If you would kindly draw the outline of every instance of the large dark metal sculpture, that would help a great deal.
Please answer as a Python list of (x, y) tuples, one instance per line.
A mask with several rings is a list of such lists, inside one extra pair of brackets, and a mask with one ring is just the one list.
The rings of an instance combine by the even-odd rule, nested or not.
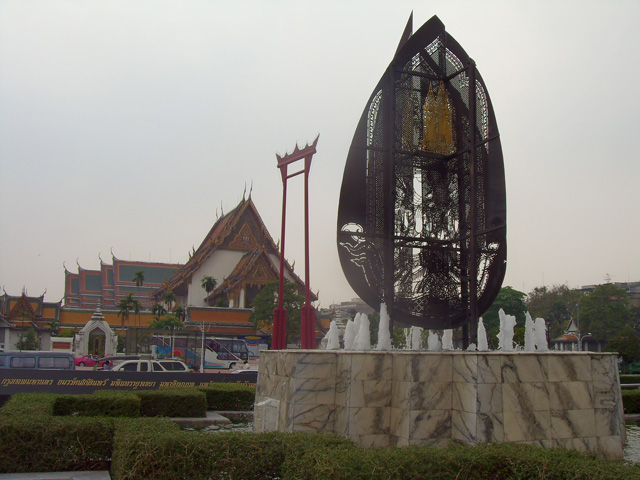
[(338, 251), (343, 270), (354, 291), (366, 302), (375, 308), (385, 301), (392, 320), (398, 326), (414, 325), (434, 329), (465, 327), (465, 340), (475, 342), (478, 316), (490, 306), (500, 289), (506, 268), (506, 212), (504, 170), (498, 131), (487, 89), (473, 61), (447, 32), (439, 19), (434, 16), (413, 35), (411, 17), (393, 60), (369, 99), (356, 130), (347, 159), (341, 190), (338, 217)]

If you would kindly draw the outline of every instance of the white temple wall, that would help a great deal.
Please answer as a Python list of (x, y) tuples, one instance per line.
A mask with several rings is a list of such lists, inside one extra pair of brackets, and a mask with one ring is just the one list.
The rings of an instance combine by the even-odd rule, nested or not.
[(227, 276), (231, 273), (242, 257), (245, 252), (226, 250), (217, 250), (208, 258), (198, 270), (194, 272), (187, 296), (187, 305), (198, 306), (207, 306), (205, 301), (206, 293), (201, 284), (203, 276), (212, 276), (216, 281), (219, 286)]
[[(280, 270), (280, 256), (278, 255), (273, 254), (269, 254), (269, 257), (277, 272), (281, 271)], [(294, 277), (291, 275), (289, 271), (285, 267), (285, 273), (284, 277), (288, 280), (295, 283)]]

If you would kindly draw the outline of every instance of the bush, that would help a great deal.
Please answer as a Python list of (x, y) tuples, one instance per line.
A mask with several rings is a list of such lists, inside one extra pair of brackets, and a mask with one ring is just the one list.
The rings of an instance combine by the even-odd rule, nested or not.
[(53, 406), (53, 415), (60, 416), (97, 416), (120, 417), (139, 417), (141, 408), (141, 399), (135, 393), (127, 392), (98, 391), (93, 394), (83, 395), (62, 395), (56, 396)]
[(3, 417), (10, 416), (29, 417), (46, 415), (44, 416), (53, 415), (53, 405), (57, 396), (58, 395), (46, 393), (22, 393), (12, 395), (9, 401), (1, 409)]
[[(14, 396), (0, 411), (0, 472), (42, 472), (107, 469), (111, 459), (111, 475), (114, 480), (159, 479), (268, 479), (279, 478), (283, 480), (342, 479), (468, 479), (604, 479), (640, 479), (640, 466), (618, 461), (602, 461), (576, 451), (515, 444), (484, 444), (471, 447), (455, 443), (444, 449), (421, 446), (379, 449), (367, 449), (354, 445), (351, 440), (331, 434), (241, 433), (220, 433), (186, 432), (166, 418), (52, 417), (56, 396), (47, 394), (23, 394)], [(180, 388), (179, 392), (161, 389), (153, 399), (148, 392), (136, 392), (144, 404), (145, 398), (159, 406), (172, 404), (179, 398), (199, 399), (204, 408), (205, 393)]]
[(635, 414), (640, 413), (640, 390), (636, 389), (621, 389), (622, 398), (624, 409), (625, 414)]
[(141, 391), (137, 391), (136, 394), (140, 398), (141, 404), (141, 408), (140, 412), (142, 416), (149, 417), (161, 416), (168, 417), (206, 417), (207, 403), (205, 394), (194, 387), (195, 388), (162, 388), (158, 390)]
[(247, 411), (252, 410), (255, 400), (256, 388), (254, 387), (229, 383), (218, 383), (220, 384), (197, 388), (206, 394), (208, 409), (220, 411)]
[(42, 415), (3, 417), (0, 421), (0, 472), (6, 473), (21, 472), (45, 472), (108, 469), (113, 447), (113, 425), (107, 418), (65, 417), (54, 417)]
[(135, 421), (130, 423), (120, 423), (116, 435), (111, 474), (116, 479), (142, 479), (151, 478), (158, 480), (185, 478), (192, 480), (219, 478), (230, 480), (239, 479), (282, 478), (285, 461), (288, 455), (308, 449), (345, 448), (354, 447), (351, 441), (335, 435), (266, 433), (262, 434), (240, 433), (212, 434), (197, 432), (178, 432), (166, 430), (160, 425), (151, 425), (148, 432), (153, 434), (141, 434)]
[(620, 375), (620, 383), (623, 384), (629, 384), (640, 383), (640, 375), (632, 375), (628, 374), (630, 375)]
[(573, 450), (557, 449), (545, 449), (531, 445), (509, 444), (483, 444), (471, 447), (453, 443), (448, 448), (442, 449), (425, 446), (417, 446), (387, 449), (341, 448), (308, 449), (288, 458), (283, 469), (283, 480), (342, 479), (346, 480), (379, 479), (392, 479), (415, 480), (428, 478), (432, 480), (462, 478), (469, 480), (476, 479), (602, 479), (620, 480), (640, 478), (640, 466), (611, 461), (602, 461)]

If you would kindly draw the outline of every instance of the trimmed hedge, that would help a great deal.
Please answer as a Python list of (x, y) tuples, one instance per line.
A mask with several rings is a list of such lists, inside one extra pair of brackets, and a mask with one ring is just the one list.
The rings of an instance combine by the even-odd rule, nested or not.
[(227, 383), (222, 383), (205, 387), (198, 387), (198, 389), (206, 394), (208, 409), (220, 411), (246, 411), (253, 410), (253, 406), (255, 401), (256, 387)]
[(402, 479), (406, 480), (431, 479), (435, 480), (456, 479), (478, 480), (491, 479), (547, 479), (562, 480), (566, 479), (637, 480), (640, 476), (640, 466), (622, 462), (598, 460), (593, 457), (573, 450), (557, 449), (544, 449), (537, 446), (505, 443), (497, 444), (483, 444), (471, 447), (453, 443), (448, 448), (442, 449), (432, 447), (418, 446), (384, 449), (343, 448), (308, 450), (289, 456), (283, 468), (282, 480), (323, 480), (328, 478), (350, 480)]
[(137, 391), (136, 395), (140, 398), (141, 406), (140, 412), (142, 416), (149, 417), (161, 416), (168, 417), (205, 417), (207, 409), (207, 399), (204, 393), (194, 387), (192, 388), (163, 388), (156, 390)]
[(113, 447), (114, 428), (112, 422), (105, 418), (67, 417), (52, 417), (53, 407), (56, 396), (52, 394), (17, 394), (0, 411), (0, 472), (4, 473), (97, 470), (108, 469)]
[(134, 393), (126, 392), (98, 391), (93, 394), (81, 395), (60, 395), (56, 397), (53, 406), (53, 415), (60, 416), (96, 416), (119, 417), (139, 417), (141, 409), (141, 401), (139, 396)]
[(627, 414), (635, 414), (640, 413), (640, 390), (636, 389), (621, 389), (624, 412)]
[(214, 434), (198, 432), (166, 431), (159, 425), (151, 426), (147, 433), (141, 433), (135, 422), (119, 424), (114, 442), (116, 449), (113, 456), (111, 474), (115, 480), (151, 479), (158, 480), (172, 480), (178, 478), (188, 478), (192, 480), (219, 478), (234, 480), (283, 478), (288, 456), (309, 450), (355, 448), (351, 440), (335, 435), (265, 433), (261, 434), (243, 433)]
[(636, 375), (626, 374), (624, 375), (620, 375), (620, 383), (623, 384), (630, 384), (639, 383), (640, 385), (640, 375)]
[(181, 431), (177, 425), (164, 418), (52, 417), (56, 396), (44, 394), (15, 395), (0, 411), (0, 473), (18, 472), (92, 470), (106, 470), (111, 459), (111, 475), (114, 480), (162, 479), (268, 479), (279, 478), (283, 480), (348, 479), (474, 479), (621, 479), (640, 479), (640, 466), (618, 461), (603, 461), (573, 450), (555, 449), (546, 450), (538, 446), (511, 444), (484, 444), (471, 447), (454, 443), (444, 449), (421, 446), (381, 449), (367, 449), (354, 445), (352, 441), (340, 436), (326, 434), (244, 433), (210, 433)]

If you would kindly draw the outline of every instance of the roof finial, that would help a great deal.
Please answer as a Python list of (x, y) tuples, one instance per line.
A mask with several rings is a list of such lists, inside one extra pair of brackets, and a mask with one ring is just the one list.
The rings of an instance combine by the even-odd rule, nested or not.
[(224, 213), (223, 209), (222, 200), (221, 202), (221, 217), (224, 217)]
[(246, 200), (245, 198), (246, 192), (246, 181), (245, 181), (243, 195), (242, 200), (243, 204)]
[(251, 182), (249, 194), (249, 200), (251, 200), (251, 195), (253, 187), (253, 180), (251, 180)]

